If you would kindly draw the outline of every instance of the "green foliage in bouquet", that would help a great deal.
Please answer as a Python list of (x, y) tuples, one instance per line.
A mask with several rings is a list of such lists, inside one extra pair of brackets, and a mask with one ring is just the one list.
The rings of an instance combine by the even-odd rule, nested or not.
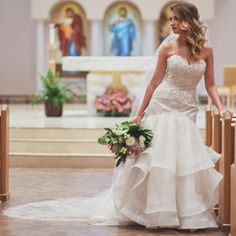
[(34, 102), (37, 103), (42, 101), (47, 102), (49, 102), (52, 107), (57, 107), (66, 102), (69, 101), (70, 97), (69, 91), (64, 87), (60, 85), (59, 80), (56, 76), (54, 76), (51, 70), (48, 70), (48, 72), (46, 76), (41, 75), (40, 78), (42, 82), (43, 87), (42, 91), (38, 94), (37, 94)]
[(150, 144), (153, 137), (153, 134), (151, 130), (147, 129), (144, 128), (137, 124), (133, 124), (127, 121), (123, 122), (118, 126), (118, 124), (115, 129), (105, 128), (106, 132), (102, 137), (98, 139), (98, 143), (104, 145), (108, 145), (108, 147), (115, 155), (116, 162), (116, 166), (119, 166), (121, 163), (126, 161), (127, 157), (137, 158), (139, 154), (147, 148)]

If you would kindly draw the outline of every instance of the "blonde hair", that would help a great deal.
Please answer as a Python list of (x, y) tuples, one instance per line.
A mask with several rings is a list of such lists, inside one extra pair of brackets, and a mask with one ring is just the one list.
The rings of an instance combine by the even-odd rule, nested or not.
[(180, 27), (182, 30), (186, 31), (187, 47), (189, 48), (190, 52), (192, 58), (196, 59), (200, 54), (205, 42), (206, 42), (205, 36), (206, 28), (200, 20), (199, 18), (200, 18), (197, 7), (191, 3), (180, 1), (171, 6), (170, 8), (180, 19), (182, 21)]

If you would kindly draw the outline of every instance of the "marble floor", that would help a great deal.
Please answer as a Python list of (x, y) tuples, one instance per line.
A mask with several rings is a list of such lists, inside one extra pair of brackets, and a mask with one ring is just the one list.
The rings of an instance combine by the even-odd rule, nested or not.
[[(130, 118), (126, 117), (110, 117), (92, 116), (88, 114), (85, 105), (77, 104), (65, 104), (64, 109), (63, 116), (58, 118), (59, 117), (45, 117), (44, 113), (44, 109), (43, 105), (34, 105), (36, 106), (28, 105), (9, 105), (10, 111), (10, 127), (32, 127), (43, 128), (47, 127), (54, 128), (94, 128), (113, 127), (117, 124)], [(199, 107), (199, 112), (197, 118), (197, 126), (201, 129), (205, 127), (205, 105)]]
[[(36, 168), (32, 169), (22, 168), (12, 168), (10, 171), (10, 187), (11, 197), (9, 201), (1, 205), (1, 210), (8, 207), (31, 202), (55, 199), (58, 198), (84, 196), (91, 196), (109, 186), (112, 174), (112, 169), (42, 169)], [(201, 236), (205, 235), (212, 236), (221, 236), (226, 235), (220, 229), (199, 230), (192, 232), (185, 230), (166, 229), (156, 230), (150, 230), (140, 226), (112, 227), (100, 227), (74, 221), (67, 222), (45, 221), (39, 221), (21, 220), (7, 217), (1, 214), (0, 215), (0, 236), (132, 236), (177, 235), (196, 235)]]

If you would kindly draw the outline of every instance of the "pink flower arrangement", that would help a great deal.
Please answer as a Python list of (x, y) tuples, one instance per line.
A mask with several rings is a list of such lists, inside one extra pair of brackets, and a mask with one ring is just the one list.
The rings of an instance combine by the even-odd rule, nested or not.
[(97, 96), (95, 100), (95, 107), (97, 112), (100, 113), (104, 114), (106, 116), (129, 116), (130, 113), (133, 105), (133, 102), (130, 96), (126, 93), (120, 90), (110, 90), (108, 88), (102, 96)]

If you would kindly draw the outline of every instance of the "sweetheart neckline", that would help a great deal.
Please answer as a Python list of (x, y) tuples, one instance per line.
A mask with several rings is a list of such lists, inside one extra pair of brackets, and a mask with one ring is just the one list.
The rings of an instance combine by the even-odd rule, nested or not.
[(200, 62), (204, 62), (206, 65), (206, 61), (204, 59), (200, 59), (196, 61), (191, 63), (190, 65), (188, 61), (188, 60), (180, 55), (176, 54), (171, 54), (171, 55), (167, 57), (167, 60), (172, 57), (175, 56), (179, 57), (180, 58), (189, 66), (191, 66), (195, 64)]

